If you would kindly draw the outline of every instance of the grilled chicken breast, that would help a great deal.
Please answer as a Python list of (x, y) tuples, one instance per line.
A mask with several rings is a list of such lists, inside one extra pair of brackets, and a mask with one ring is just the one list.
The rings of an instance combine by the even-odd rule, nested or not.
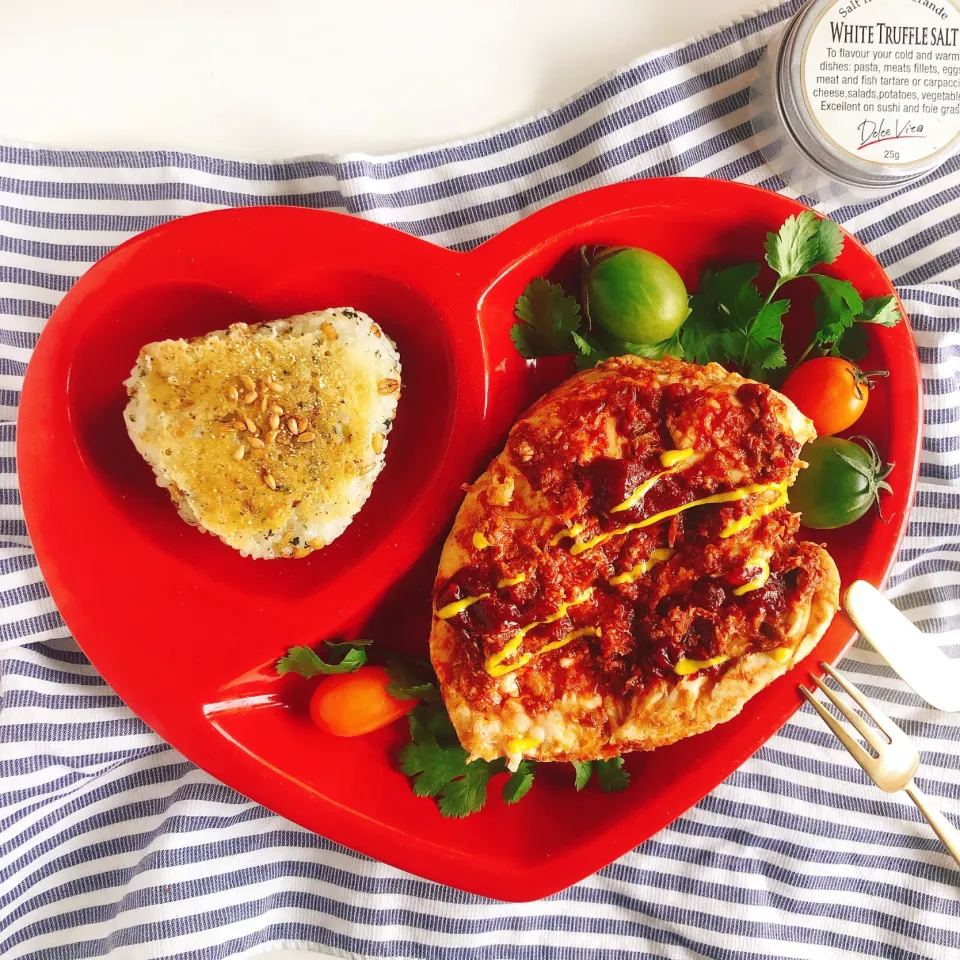
[(464, 747), (475, 757), (566, 761), (610, 758), (630, 750), (648, 750), (700, 732), (735, 716), (746, 701), (810, 651), (823, 634), (840, 602), (836, 565), (821, 546), (795, 540), (800, 518), (788, 510), (789, 488), (801, 466), (799, 451), (815, 434), (811, 423), (782, 394), (719, 367), (622, 357), (577, 375), (537, 402), (512, 428), (505, 448), (468, 492), (444, 548), (435, 585), (431, 653), (449, 713)]

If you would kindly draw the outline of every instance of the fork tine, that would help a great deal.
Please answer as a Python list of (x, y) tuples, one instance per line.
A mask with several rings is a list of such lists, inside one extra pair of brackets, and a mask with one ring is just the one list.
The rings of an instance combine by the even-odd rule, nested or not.
[(811, 674), (811, 678), (834, 705), (844, 718), (848, 720), (856, 729), (867, 743), (877, 752), (888, 745), (886, 738), (880, 735), (880, 731), (867, 724), (859, 714), (835, 691), (830, 688), (821, 680)]
[(852, 737), (846, 729), (807, 688), (800, 686), (800, 691), (812, 705), (831, 730), (855, 760), (872, 779), (873, 775), (871, 768), (874, 759), (864, 750), (861, 744)]
[(903, 731), (885, 714), (874, 704), (870, 703), (854, 685), (846, 680), (828, 664), (822, 662), (821, 665), (830, 677), (834, 679), (874, 722), (879, 729), (885, 734), (891, 743), (896, 739), (903, 736)]

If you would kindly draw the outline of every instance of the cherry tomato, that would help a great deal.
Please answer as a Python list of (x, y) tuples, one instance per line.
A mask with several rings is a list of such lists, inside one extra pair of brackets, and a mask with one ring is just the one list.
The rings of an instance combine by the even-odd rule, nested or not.
[(884, 464), (875, 445), (866, 437), (858, 437), (864, 446), (847, 439), (832, 437), (821, 437), (803, 446), (799, 457), (808, 463), (807, 469), (801, 470), (790, 492), (790, 509), (800, 513), (803, 524), (812, 529), (834, 529), (859, 520), (875, 502), (879, 506), (879, 491), (893, 492), (886, 478), (893, 468), (893, 464)]
[(390, 677), (384, 667), (378, 666), (364, 666), (352, 673), (331, 675), (323, 678), (311, 697), (309, 709), (312, 721), (321, 729), (336, 736), (350, 737), (369, 733), (391, 723), (410, 712), (416, 706), (417, 700), (397, 700), (385, 691)]
[(867, 406), (872, 377), (888, 375), (886, 371), (864, 373), (851, 361), (834, 357), (821, 357), (803, 363), (788, 376), (781, 391), (794, 402), (801, 412), (812, 420), (819, 436), (829, 436), (846, 430), (858, 420)]

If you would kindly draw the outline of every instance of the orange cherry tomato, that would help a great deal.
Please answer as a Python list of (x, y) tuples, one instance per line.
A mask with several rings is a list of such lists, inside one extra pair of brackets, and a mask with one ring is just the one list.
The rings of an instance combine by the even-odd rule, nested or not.
[(829, 436), (846, 430), (858, 420), (867, 406), (872, 377), (888, 375), (886, 371), (864, 373), (851, 361), (834, 357), (823, 357), (810, 360), (802, 364), (787, 377), (781, 391), (796, 404), (800, 411), (812, 420), (818, 435)]
[(353, 673), (331, 675), (323, 678), (311, 697), (309, 708), (311, 719), (322, 730), (335, 736), (350, 737), (366, 734), (389, 724), (410, 712), (417, 704), (416, 700), (397, 700), (385, 691), (390, 679), (385, 668), (378, 666), (363, 666)]

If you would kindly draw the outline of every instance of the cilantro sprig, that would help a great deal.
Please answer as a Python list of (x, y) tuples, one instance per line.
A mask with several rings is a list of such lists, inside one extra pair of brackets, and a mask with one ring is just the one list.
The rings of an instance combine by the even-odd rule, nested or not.
[(296, 673), (306, 678), (322, 675), (353, 673), (366, 663), (368, 658), (366, 648), (373, 641), (367, 640), (358, 640), (349, 642), (339, 642), (325, 641), (323, 645), (332, 657), (331, 661), (324, 660), (310, 646), (298, 646), (290, 648), (285, 656), (276, 663), (276, 670), (278, 674)]
[(755, 379), (769, 379), (770, 373), (787, 365), (782, 343), (783, 319), (791, 307), (789, 299), (774, 299), (786, 283), (809, 277), (820, 289), (814, 307), (817, 327), (814, 336), (797, 361), (797, 366), (815, 350), (820, 355), (846, 356), (857, 360), (866, 353), (866, 336), (861, 324), (895, 325), (901, 318), (893, 296), (872, 298), (864, 302), (852, 283), (812, 271), (816, 266), (834, 263), (843, 249), (843, 235), (835, 222), (806, 211), (788, 218), (777, 232), (768, 234), (765, 246), (766, 262), (777, 276), (765, 298), (754, 282), (760, 273), (759, 263), (748, 263), (716, 272), (704, 271), (698, 292), (691, 299), (691, 314), (680, 330), (680, 340), (686, 359), (699, 363), (715, 362), (736, 364), (743, 373)]
[[(446, 817), (462, 818), (479, 811), (485, 806), (490, 782), (495, 775), (507, 771), (503, 758), (492, 762), (481, 760), (468, 761), (469, 754), (461, 745), (442, 703), (421, 703), (409, 714), (410, 742), (399, 752), (401, 770), (412, 780), (412, 789), (417, 796), (436, 798), (441, 814)], [(534, 778), (534, 764), (525, 759), (505, 782), (501, 791), (502, 800), (509, 804), (516, 803), (525, 796), (532, 786)]]
[(629, 354), (653, 360), (668, 356), (701, 364), (712, 362), (735, 366), (744, 374), (758, 380), (771, 380), (788, 363), (782, 342), (784, 323), (792, 302), (778, 295), (785, 284), (809, 278), (820, 287), (814, 306), (816, 331), (795, 366), (813, 354), (861, 359), (867, 352), (866, 325), (893, 326), (902, 319), (893, 295), (864, 300), (852, 284), (814, 271), (816, 267), (834, 263), (843, 251), (844, 237), (837, 223), (806, 210), (785, 220), (778, 231), (767, 234), (764, 259), (776, 277), (765, 296), (757, 283), (761, 268), (760, 262), (750, 262), (715, 271), (703, 271), (698, 291), (690, 297), (690, 314), (673, 337), (656, 344), (635, 344), (620, 340), (598, 326), (583, 325), (579, 303), (560, 286), (540, 276), (531, 281), (517, 301), (515, 310), (518, 321), (511, 329), (511, 338), (523, 358), (574, 353), (578, 369), (590, 368), (611, 357)]
[(598, 786), (606, 793), (618, 792), (626, 789), (630, 784), (630, 774), (624, 767), (624, 761), (622, 757), (616, 757), (608, 760), (586, 761), (573, 761), (575, 772), (575, 789), (579, 792), (587, 786), (595, 773)]

